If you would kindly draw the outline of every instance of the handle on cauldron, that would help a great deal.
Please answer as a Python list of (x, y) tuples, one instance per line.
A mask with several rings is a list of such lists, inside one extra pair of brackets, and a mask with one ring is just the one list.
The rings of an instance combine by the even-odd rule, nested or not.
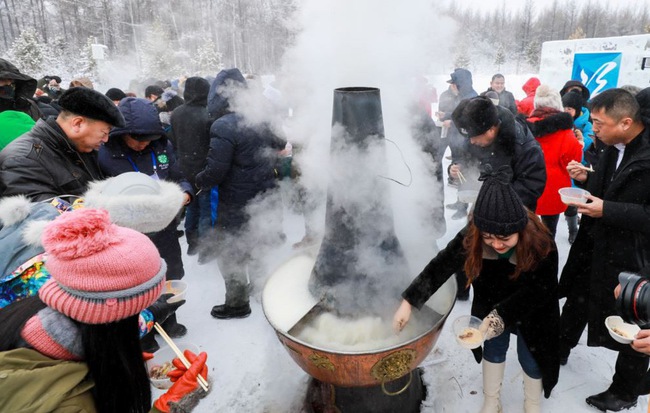
[(388, 396), (396, 396), (401, 394), (408, 389), (412, 382), (413, 375), (413, 371), (412, 369), (409, 373), (409, 379), (405, 386), (401, 389), (395, 392), (390, 392), (386, 389), (385, 384), (386, 382), (382, 381), (381, 386), (382, 392)]

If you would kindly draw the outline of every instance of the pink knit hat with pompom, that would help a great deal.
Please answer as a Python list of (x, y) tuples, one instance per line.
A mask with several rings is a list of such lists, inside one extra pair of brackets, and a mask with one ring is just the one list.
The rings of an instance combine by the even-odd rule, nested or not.
[(166, 267), (155, 246), (148, 237), (134, 230), (111, 224), (107, 211), (96, 209), (82, 208), (62, 215), (47, 225), (43, 233), (42, 242), (48, 255), (45, 266), (52, 276), (39, 291), (40, 299), (50, 307), (81, 323), (100, 324), (114, 322), (136, 314), (150, 305), (160, 296), (163, 287)]

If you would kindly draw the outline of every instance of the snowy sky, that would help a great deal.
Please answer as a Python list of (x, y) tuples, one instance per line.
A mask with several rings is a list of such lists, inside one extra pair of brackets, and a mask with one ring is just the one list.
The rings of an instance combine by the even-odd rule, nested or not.
[[(458, 6), (462, 8), (469, 7), (475, 8), (482, 11), (489, 11), (493, 9), (502, 7), (504, 0), (451, 0), (456, 2)], [(638, 5), (640, 8), (644, 3), (650, 7), (650, 0), (616, 0), (615, 2), (611, 2), (603, 0), (591, 0), (592, 1), (600, 2), (601, 4), (610, 3), (610, 7), (628, 7), (632, 5)], [(507, 7), (513, 11), (523, 9), (526, 2), (522, 0), (517, 1), (507, 1)], [(554, 0), (535, 0), (535, 10), (538, 11), (551, 6)], [(570, 0), (580, 8), (587, 4), (590, 0), (574, 0)]]

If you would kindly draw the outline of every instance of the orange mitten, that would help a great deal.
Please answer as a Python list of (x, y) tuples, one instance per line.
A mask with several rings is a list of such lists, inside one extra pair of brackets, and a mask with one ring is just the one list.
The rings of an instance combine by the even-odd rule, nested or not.
[(185, 350), (184, 355), (191, 364), (188, 370), (178, 358), (174, 359), (173, 363), (176, 368), (167, 374), (174, 383), (170, 389), (155, 401), (154, 407), (160, 411), (166, 413), (170, 411), (169, 403), (178, 403), (184, 397), (199, 388), (198, 379), (198, 375), (200, 374), (207, 379), (207, 368), (205, 364), (208, 356), (205, 352), (201, 352), (198, 356), (194, 354), (189, 350)]

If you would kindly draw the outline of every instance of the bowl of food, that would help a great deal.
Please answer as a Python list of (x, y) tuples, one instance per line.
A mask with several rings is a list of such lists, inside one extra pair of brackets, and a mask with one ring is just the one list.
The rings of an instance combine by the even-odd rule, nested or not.
[(185, 296), (187, 288), (187, 283), (183, 281), (179, 280), (170, 280), (165, 282), (165, 285), (163, 294), (173, 294), (173, 296), (166, 300), (169, 303), (174, 303), (185, 299)]
[(454, 321), (452, 327), (457, 343), (465, 348), (474, 349), (480, 346), (484, 340), (483, 334), (479, 330), (482, 320), (476, 317), (468, 315), (458, 317)]
[(634, 324), (626, 323), (623, 320), (620, 316), (610, 316), (605, 319), (605, 324), (611, 337), (616, 341), (623, 344), (629, 344), (633, 341), (636, 336), (636, 334), (640, 331), (640, 327)]
[(564, 188), (560, 188), (558, 191), (560, 195), (562, 202), (569, 205), (579, 203), (585, 203), (589, 200), (585, 197), (591, 193), (583, 189), (575, 187), (566, 187)]
[[(159, 389), (167, 389), (171, 387), (172, 383), (167, 374), (167, 373), (176, 368), (172, 365), (172, 360), (177, 357), (176, 353), (168, 346), (163, 346), (153, 354), (153, 358), (147, 361), (146, 364), (147, 371), (151, 382), (153, 386)], [(199, 347), (189, 342), (179, 341), (175, 343), (181, 351), (189, 350), (196, 354), (200, 352)]]

